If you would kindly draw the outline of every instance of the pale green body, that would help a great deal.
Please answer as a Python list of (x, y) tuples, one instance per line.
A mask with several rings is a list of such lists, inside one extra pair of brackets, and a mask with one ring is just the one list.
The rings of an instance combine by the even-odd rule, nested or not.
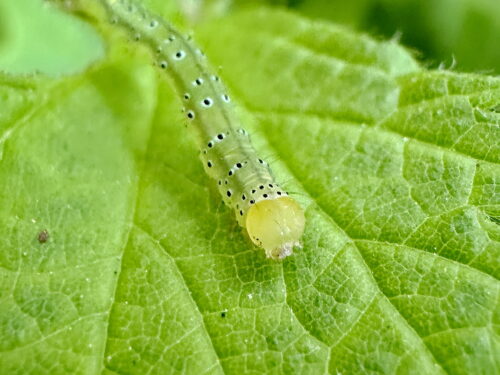
[(208, 175), (217, 181), (218, 187), (225, 203), (234, 209), (239, 223), (244, 227), (246, 215), (250, 206), (264, 199), (275, 199), (286, 195), (275, 182), (267, 164), (259, 158), (250, 142), (247, 132), (241, 128), (226, 90), (220, 79), (212, 73), (201, 51), (191, 42), (163, 20), (150, 14), (135, 4), (127, 1), (102, 0), (103, 4), (108, 8), (112, 22), (124, 27), (135, 40), (141, 41), (152, 48), (155, 54), (156, 64), (171, 77), (182, 100), (188, 125), (195, 132), (201, 158)]

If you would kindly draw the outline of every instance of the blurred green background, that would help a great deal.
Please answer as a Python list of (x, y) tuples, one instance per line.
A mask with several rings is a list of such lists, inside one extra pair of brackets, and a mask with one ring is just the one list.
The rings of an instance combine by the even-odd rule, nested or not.
[[(323, 19), (347, 25), (355, 29), (386, 39), (395, 37), (400, 39), (401, 43), (415, 51), (418, 58), (429, 68), (452, 68), (459, 71), (476, 72), (496, 75), (500, 74), (500, 0), (252, 0), (251, 3), (269, 3), (289, 7), (309, 17)], [(250, 2), (246, 0), (235, 0), (241, 6)]]
[(73, 73), (83, 69), (88, 63), (101, 57), (104, 53), (104, 45), (99, 35), (90, 25), (61, 12), (56, 12), (41, 0), (0, 0), (0, 70), (18, 74), (40, 71), (50, 75)]
[(339, 0), (304, 0), (295, 5), (297, 9), (310, 16), (327, 18), (333, 21), (350, 25), (354, 28), (387, 38), (399, 35), (401, 43), (420, 52), (417, 56), (425, 63), (432, 68), (443, 66), (448, 69), (454, 65), (457, 71), (481, 72), (496, 75), (500, 74), (500, 0), (355, 0), (351, 1)]
[[(167, 13), (178, 18), (181, 13), (187, 14), (192, 21), (200, 22), (207, 17), (220, 16), (241, 7), (267, 4), (286, 7), (311, 17), (337, 22), (382, 38), (399, 38), (402, 44), (412, 49), (423, 64), (430, 68), (442, 68), (496, 75), (500, 74), (500, 0), (285, 0), (171, 0), (161, 2), (160, 9), (168, 9)], [(100, 58), (104, 52), (104, 45), (96, 32), (82, 21), (76, 21), (69, 16), (50, 10), (42, 0), (0, 0), (0, 70), (17, 73), (27, 73), (37, 70), (52, 75), (72, 73), (84, 68), (88, 63)]]

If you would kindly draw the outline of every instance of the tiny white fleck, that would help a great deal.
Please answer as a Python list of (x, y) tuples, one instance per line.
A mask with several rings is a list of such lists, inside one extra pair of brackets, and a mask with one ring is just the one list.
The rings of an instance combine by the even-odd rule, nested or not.
[(36, 220), (33, 218), (31, 219), (32, 223), (36, 223)]
[(111, 361), (112, 357), (111, 356), (107, 356), (107, 361)]
[(90, 282), (90, 278), (87, 277), (85, 280), (86, 282)]
[(248, 299), (252, 299), (253, 298), (253, 294), (251, 293), (250, 293), (247, 295)]
[(93, 344), (88, 344), (88, 347), (91, 348), (93, 347)]
[(23, 256), (27, 256), (27, 252), (25, 252), (27, 251), (23, 252)]
[(406, 142), (410, 139), (408, 137), (403, 137), (403, 142)]
[(131, 352), (132, 348), (131, 345), (130, 347), (129, 345), (128, 350), (130, 350)]
[(128, 305), (128, 301), (123, 302), (127, 305)]

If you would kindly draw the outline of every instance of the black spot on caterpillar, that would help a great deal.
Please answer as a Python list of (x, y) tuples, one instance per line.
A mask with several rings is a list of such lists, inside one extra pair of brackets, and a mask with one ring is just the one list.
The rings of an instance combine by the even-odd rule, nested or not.
[(173, 82), (185, 109), (186, 120), (197, 134), (196, 140), (204, 140), (198, 144), (201, 159), (207, 174), (218, 182), (218, 188), (224, 202), (234, 210), (238, 223), (247, 230), (250, 239), (257, 245), (264, 248), (268, 257), (275, 259), (281, 259), (291, 254), (295, 246), (299, 246), (305, 223), (304, 213), (299, 204), (284, 191), (275, 180), (267, 163), (258, 156), (245, 130), (238, 127), (240, 123), (233, 109), (230, 97), (222, 81), (209, 66), (203, 53), (190, 38), (184, 36), (171, 25), (160, 17), (151, 13), (138, 4), (128, 0), (99, 0), (107, 10), (111, 23), (126, 30), (132, 39), (148, 47), (155, 59), (155, 65), (169, 76)]

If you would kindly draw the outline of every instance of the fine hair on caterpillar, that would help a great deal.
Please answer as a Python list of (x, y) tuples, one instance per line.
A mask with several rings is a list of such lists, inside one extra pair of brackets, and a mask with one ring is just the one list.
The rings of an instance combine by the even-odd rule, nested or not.
[[(103, 6), (108, 18), (113, 25), (126, 31), (131, 38), (149, 49), (154, 59), (154, 65), (169, 78), (178, 93), (186, 123), (193, 133), (205, 171), (214, 180), (225, 204), (233, 209), (239, 225), (245, 228), (251, 241), (264, 249), (268, 257), (274, 259), (282, 259), (292, 254), (294, 247), (299, 247), (305, 224), (304, 210), (275, 180), (268, 163), (258, 155), (251, 142), (249, 133), (245, 130), (236, 114), (231, 97), (223, 83), (218, 71), (216, 72), (208, 65), (205, 55), (194, 43), (191, 37), (184, 36), (171, 25), (160, 17), (151, 13), (135, 2), (124, 0), (77, 0), (81, 8), (93, 4)], [(64, 4), (64, 0), (52, 0)]]

